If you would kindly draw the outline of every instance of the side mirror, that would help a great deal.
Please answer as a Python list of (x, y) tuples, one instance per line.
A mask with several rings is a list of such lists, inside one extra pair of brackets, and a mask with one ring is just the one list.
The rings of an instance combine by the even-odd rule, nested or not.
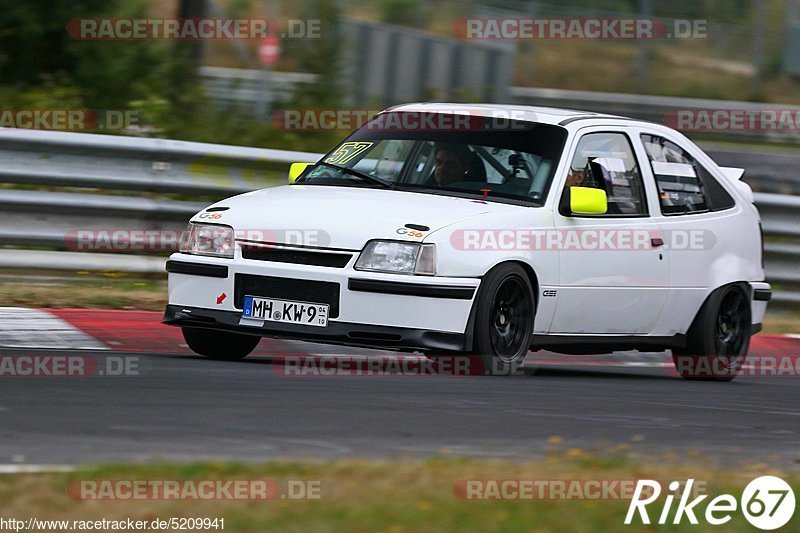
[(583, 215), (605, 214), (608, 209), (608, 202), (606, 192), (602, 189), (574, 186), (569, 188), (570, 202), (570, 211), (572, 214)]
[(289, 171), (289, 184), (293, 184), (300, 175), (305, 171), (307, 167), (314, 163), (307, 163), (297, 162), (291, 164)]

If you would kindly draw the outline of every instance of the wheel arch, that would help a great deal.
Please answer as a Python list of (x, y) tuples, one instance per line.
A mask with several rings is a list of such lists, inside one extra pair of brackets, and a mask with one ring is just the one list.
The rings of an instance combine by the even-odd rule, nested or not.
[(714, 287), (708, 292), (693, 316), (686, 331), (682, 333), (686, 336), (695, 324), (700, 314), (708, 301), (716, 292), (729, 286), (738, 285), (742, 286), (751, 302), (752, 300), (752, 287), (747, 280), (736, 280), (726, 282)]
[[(481, 280), (492, 271), (503, 265), (510, 264), (517, 264), (524, 270), (531, 284), (533, 291), (534, 315), (534, 321), (539, 298), (539, 283), (537, 274), (533, 266), (527, 262), (519, 259), (507, 259), (492, 265), (481, 277)], [(478, 296), (482, 286), (480, 284), (473, 300), (465, 331), (465, 351), (473, 351), (475, 318), (478, 300)]]

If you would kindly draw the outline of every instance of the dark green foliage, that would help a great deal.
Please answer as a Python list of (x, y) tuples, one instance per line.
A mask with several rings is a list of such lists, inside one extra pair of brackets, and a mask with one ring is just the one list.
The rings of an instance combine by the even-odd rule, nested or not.
[(29, 0), (22, 2), (11, 0), (0, 0), (0, 77), (4, 85), (27, 87), (39, 86), (46, 82), (75, 87), (83, 100), (95, 108), (107, 108), (124, 107), (131, 100), (143, 97), (159, 85), (165, 62), (162, 43), (151, 41), (82, 41), (73, 39), (67, 32), (68, 21), (79, 18), (117, 17), (122, 18), (145, 16), (146, 2), (139, 0)]

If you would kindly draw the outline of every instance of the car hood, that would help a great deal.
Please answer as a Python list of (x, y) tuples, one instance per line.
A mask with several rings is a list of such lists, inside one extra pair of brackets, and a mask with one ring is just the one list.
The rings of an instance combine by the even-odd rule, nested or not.
[[(499, 213), (527, 208), (517, 206), (479, 200), (393, 190), (352, 187), (309, 185), (291, 185), (259, 190), (233, 197), (210, 206), (193, 217), (192, 222), (231, 225), (236, 231), (236, 239), (243, 240), (296, 244), (354, 250), (360, 250), (370, 239), (383, 239), (423, 241), (427, 235), (448, 226), (490, 213)], [(409, 228), (405, 225), (420, 226), (429, 229)]]

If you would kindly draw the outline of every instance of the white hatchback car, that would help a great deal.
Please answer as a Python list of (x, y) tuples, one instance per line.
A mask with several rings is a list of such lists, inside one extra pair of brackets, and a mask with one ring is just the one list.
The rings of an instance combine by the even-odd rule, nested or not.
[[(733, 379), (748, 349), (750, 336), (758, 331), (772, 292), (765, 280), (759, 215), (741, 169), (721, 168), (682, 134), (659, 124), (587, 112), (520, 106), (448, 104), (409, 104), (385, 110), (316, 163), (292, 165), (289, 185), (250, 192), (218, 202), (193, 217), (180, 251), (168, 260), (169, 300), (163, 323), (182, 327), (187, 344), (197, 353), (219, 359), (241, 359), (250, 353), (263, 336), (441, 354), (477, 354), (492, 374), (505, 374), (517, 369), (531, 348), (568, 353), (602, 353), (625, 349), (652, 351), (671, 349), (684, 378)], [(716, 369), (712, 375), (695, 373), (678, 358), (710, 357)]]

